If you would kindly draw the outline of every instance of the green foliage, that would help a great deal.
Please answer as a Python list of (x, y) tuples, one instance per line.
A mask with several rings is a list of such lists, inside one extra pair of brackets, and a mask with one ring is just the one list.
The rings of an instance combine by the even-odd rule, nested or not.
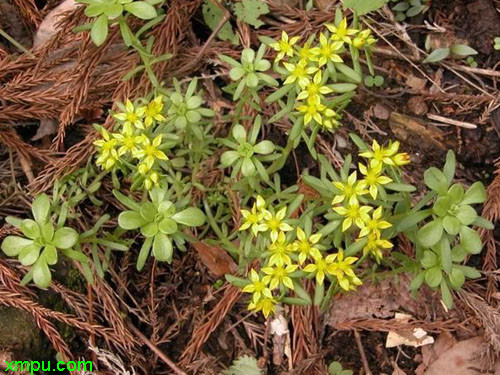
[(254, 93), (260, 89), (263, 85), (278, 86), (278, 82), (270, 76), (264, 73), (270, 69), (271, 65), (269, 61), (263, 58), (266, 49), (265, 45), (261, 45), (257, 53), (253, 50), (248, 48), (242, 51), (241, 62), (236, 61), (228, 56), (223, 55), (219, 55), (219, 59), (225, 62), (231, 66), (230, 75), (231, 79), (238, 82), (233, 94), (233, 100), (238, 100), (242, 94), (245, 88), (247, 88)]
[(173, 82), (175, 91), (169, 95), (170, 106), (167, 111), (167, 115), (168, 119), (167, 124), (174, 124), (177, 129), (187, 129), (193, 132), (193, 134), (201, 140), (203, 138), (202, 131), (197, 127), (203, 117), (211, 117), (214, 115), (214, 111), (210, 109), (202, 107), (204, 101), (201, 96), (195, 94), (197, 83), (197, 78), (192, 79), (188, 86), (185, 95), (178, 81), (174, 77)]
[[(476, 278), (481, 275), (473, 268), (462, 265), (467, 256), (479, 253), (482, 249), (482, 242), (478, 233), (472, 226), (493, 229), (493, 225), (488, 221), (480, 217), (471, 205), (483, 203), (486, 199), (486, 190), (481, 182), (476, 182), (466, 190), (462, 184), (452, 183), (455, 171), (455, 157), (452, 151), (449, 151), (442, 171), (434, 167), (429, 168), (424, 175), (424, 180), (429, 189), (433, 203), (428, 215), (416, 222), (412, 219), (418, 215), (419, 211), (412, 212), (400, 222), (400, 228), (404, 228), (408, 238), (415, 242), (417, 247), (417, 257), (412, 265), (415, 276), (411, 286), (413, 290), (418, 289), (424, 282), (431, 288), (440, 288), (443, 301), (450, 309), (454, 303), (450, 290), (459, 290), (464, 283), (466, 278)], [(426, 224), (417, 226), (417, 222), (422, 222), (424, 219)], [(406, 225), (410, 220), (412, 225)]]
[(179, 248), (185, 249), (184, 243), (187, 237), (181, 230), (186, 227), (197, 227), (205, 224), (205, 216), (202, 211), (197, 208), (191, 207), (185, 208), (185, 202), (179, 202), (176, 204), (170, 201), (166, 191), (159, 188), (153, 188), (149, 193), (149, 200), (138, 203), (116, 190), (113, 191), (114, 196), (123, 204), (131, 210), (121, 212), (118, 218), (118, 223), (121, 228), (125, 230), (134, 230), (139, 229), (141, 233), (145, 238), (141, 248), (137, 263), (137, 270), (142, 269), (149, 255), (151, 249), (154, 257), (159, 261), (165, 261), (171, 264), (173, 252), (173, 246), (172, 241), (174, 241)]
[(241, 2), (235, 3), (234, 8), (234, 12), (238, 19), (251, 25), (258, 28), (264, 24), (263, 22), (259, 20), (259, 16), (269, 13), (269, 9), (267, 4), (261, 0), (242, 0)]
[(234, 179), (240, 171), (244, 177), (254, 177), (257, 175), (264, 181), (269, 182), (269, 177), (263, 164), (262, 161), (271, 161), (278, 158), (279, 154), (275, 153), (276, 146), (270, 140), (265, 140), (257, 143), (257, 137), (260, 131), (262, 120), (260, 115), (256, 117), (252, 131), (248, 134), (244, 127), (237, 123), (232, 130), (232, 135), (234, 140), (228, 139), (220, 139), (221, 143), (233, 150), (224, 152), (221, 156), (221, 163), (223, 167), (233, 166), (231, 176)]
[(85, 11), (85, 15), (90, 18), (96, 18), (91, 27), (91, 38), (95, 45), (100, 46), (106, 40), (108, 33), (109, 22), (118, 22), (122, 23), (128, 12), (129, 13), (140, 19), (149, 20), (157, 17), (157, 11), (151, 2), (145, 1), (121, 0), (79, 0), (79, 2), (87, 4)]
[(494, 40), (494, 49), (496, 50), (500, 50), (500, 37), (495, 37)]
[(472, 55), (476, 55), (477, 51), (470, 47), (465, 45), (452, 45), (454, 46), (443, 48), (439, 48), (432, 51), (423, 61), (425, 63), (430, 63), (442, 61), (451, 55), (458, 58), (463, 58)]
[(476, 61), (472, 56), (468, 56), (466, 60), (467, 64), (471, 67), (473, 68), (477, 68), (478, 66), (477, 62)]
[(257, 360), (255, 358), (248, 356), (243, 356), (233, 361), (233, 363), (227, 370), (223, 371), (221, 375), (262, 375), (263, 373), (261, 369), (258, 366)]
[[(202, 12), (205, 23), (213, 30), (216, 28), (223, 16), (223, 11), (213, 2), (218, 0), (204, 0), (202, 8)], [(228, 20), (221, 28), (217, 34), (218, 38), (225, 41), (229, 41), (236, 46), (239, 42), (238, 36), (234, 32), (232, 26)]]
[(343, 0), (343, 4), (345, 8), (351, 9), (357, 14), (355, 15), (361, 16), (377, 10), (383, 7), (389, 0)]
[(74, 229), (64, 226), (66, 211), (62, 212), (55, 226), (51, 200), (47, 195), (41, 194), (36, 197), (32, 204), (33, 219), (26, 219), (22, 220), (12, 217), (7, 217), (6, 221), (21, 231), (24, 237), (14, 235), (8, 236), (2, 241), (1, 249), (8, 257), (17, 257), (21, 264), (31, 268), (23, 280), (23, 284), (32, 280), (41, 288), (48, 288), (52, 280), (51, 272), (48, 265), (55, 265), (58, 261), (58, 251), (68, 257), (86, 265), (88, 261), (87, 257), (80, 252), (74, 251), (73, 247), (79, 242), (79, 235)]
[(384, 84), (384, 80), (383, 76), (377, 75), (373, 76), (366, 76), (364, 80), (364, 82), (365, 86), (370, 87), (380, 87)]
[(423, 13), (429, 8), (430, 4), (430, 0), (391, 0), (392, 3), (398, 3), (391, 8), (394, 13), (395, 13), (395, 17), (397, 21), (402, 22), (408, 17), (413, 17), (419, 14)]
[(331, 363), (328, 368), (328, 374), (331, 375), (352, 375), (353, 373), (353, 371), (351, 370), (343, 369), (342, 363), (335, 361)]

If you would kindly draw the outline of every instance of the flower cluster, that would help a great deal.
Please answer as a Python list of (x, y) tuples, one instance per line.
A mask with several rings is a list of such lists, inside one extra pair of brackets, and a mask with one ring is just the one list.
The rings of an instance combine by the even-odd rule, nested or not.
[[(340, 126), (339, 122), (340, 116), (335, 109), (334, 105), (327, 95), (337, 92), (342, 92), (346, 89), (354, 89), (356, 85), (349, 84), (343, 85), (338, 82), (359, 82), (361, 77), (353, 70), (344, 64), (343, 54), (352, 50), (367, 49), (375, 42), (370, 30), (360, 30), (348, 27), (346, 17), (337, 24), (326, 24), (327, 31), (320, 33), (316, 45), (312, 46), (317, 36), (312, 37), (301, 46), (298, 44), (300, 37), (290, 37), (283, 30), (281, 39), (270, 44), (271, 48), (278, 52), (274, 62), (284, 77), (284, 85), (294, 85), (297, 92), (298, 104), (296, 108), (303, 117), (305, 126), (311, 123), (330, 131)], [(351, 56), (354, 62), (355, 57)]]
[(325, 278), (337, 283), (345, 291), (354, 290), (357, 285), (361, 285), (361, 280), (355, 275), (353, 267), (358, 258), (354, 257), (345, 257), (342, 249), (334, 254), (326, 254), (324, 246), (319, 243), (322, 238), (322, 233), (309, 233), (300, 227), (293, 228), (287, 221), (287, 207), (283, 207), (276, 211), (273, 206), (266, 208), (267, 204), (263, 197), (259, 195), (250, 210), (241, 210), (244, 221), (239, 231), (249, 230), (254, 237), (263, 237), (265, 246), (261, 256), (264, 260), (262, 268), (258, 271), (254, 269), (250, 270), (247, 285), (243, 287), (243, 292), (253, 294), (248, 307), (252, 311), (262, 311), (265, 317), (274, 312), (277, 303), (290, 292), (294, 292), (298, 294), (297, 289), (301, 289), (300, 277), (315, 278), (317, 285), (323, 286)]
[(124, 106), (120, 105), (121, 111), (112, 116), (121, 124), (118, 132), (110, 133), (104, 127), (100, 127), (101, 139), (94, 142), (98, 152), (97, 165), (107, 170), (111, 170), (117, 165), (132, 165), (136, 167), (136, 171), (144, 179), (144, 185), (147, 190), (159, 183), (159, 173), (158, 163), (169, 159), (162, 149), (162, 134), (153, 136), (149, 130), (154, 124), (163, 122), (167, 119), (162, 115), (163, 107), (163, 97), (159, 95), (149, 102), (142, 106), (135, 105), (128, 99)]
[(344, 181), (334, 181), (333, 184), (338, 192), (332, 200), (332, 210), (341, 217), (342, 222), (341, 227), (343, 232), (358, 230), (358, 241), (366, 238), (367, 242), (363, 249), (365, 254), (370, 253), (379, 262), (383, 255), (383, 250), (392, 248), (393, 244), (382, 236), (382, 231), (393, 225), (384, 219), (384, 211), (381, 205), (375, 209), (367, 202), (370, 197), (375, 206), (380, 195), (386, 196), (384, 185), (391, 184), (394, 180), (384, 174), (386, 167), (399, 167), (409, 163), (409, 156), (405, 153), (398, 153), (399, 142), (390, 142), (387, 147), (381, 147), (375, 139), (370, 149), (358, 154), (367, 160), (366, 164), (360, 163), (358, 165), (362, 178), (358, 179), (357, 171), (352, 172)]

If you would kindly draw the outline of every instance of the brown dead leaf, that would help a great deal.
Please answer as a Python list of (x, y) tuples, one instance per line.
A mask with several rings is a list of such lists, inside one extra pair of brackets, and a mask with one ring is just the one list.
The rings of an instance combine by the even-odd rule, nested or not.
[(402, 309), (415, 315), (419, 315), (419, 302), (412, 298), (408, 290), (409, 281), (405, 276), (401, 276), (397, 284), (393, 279), (387, 279), (375, 284), (368, 282), (359, 287), (355, 293), (344, 295), (340, 298), (336, 299), (331, 305), (329, 315), (328, 324), (334, 326), (340, 323), (357, 319), (386, 318), (392, 318), (394, 314)]
[(57, 31), (57, 25), (63, 13), (71, 10), (80, 5), (73, 0), (65, 0), (60, 4), (48, 13), (47, 15), (40, 25), (34, 37), (33, 46), (34, 49), (38, 48), (51, 38)]
[(422, 96), (413, 96), (408, 100), (407, 105), (409, 110), (414, 114), (418, 116), (422, 116), (428, 112), (428, 107), (425, 101)]
[(374, 105), (372, 109), (374, 117), (378, 118), (376, 119), (386, 120), (389, 118), (391, 111), (388, 107), (380, 103), (378, 103)]
[(425, 79), (420, 78), (413, 75), (411, 75), (407, 78), (406, 83), (406, 85), (411, 88), (419, 91), (424, 89), (427, 83), (427, 80)]
[(422, 362), (415, 371), (416, 375), (423, 375), (430, 364), (437, 360), (442, 354), (454, 346), (458, 342), (455, 338), (451, 333), (447, 332), (442, 332), (438, 337), (433, 345), (422, 346)]
[(223, 249), (217, 246), (209, 245), (203, 242), (198, 241), (192, 244), (198, 253), (199, 256), (202, 263), (206, 266), (208, 270), (213, 276), (218, 277), (224, 276), (225, 274), (229, 274), (237, 272), (237, 265), (229, 254)]
[[(470, 339), (458, 342), (449, 349), (443, 352), (429, 367), (425, 373), (425, 375), (441, 375), (445, 374), (460, 375), (478, 375), (482, 373), (479, 363), (477, 359), (480, 354), (485, 348), (486, 343), (482, 337), (475, 337)], [(500, 373), (500, 362), (497, 361), (495, 374)]]

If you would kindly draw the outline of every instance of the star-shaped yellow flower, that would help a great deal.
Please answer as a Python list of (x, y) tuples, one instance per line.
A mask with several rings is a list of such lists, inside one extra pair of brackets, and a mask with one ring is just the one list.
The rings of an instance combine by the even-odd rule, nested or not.
[(344, 232), (348, 229), (354, 224), (361, 229), (365, 226), (365, 222), (366, 222), (371, 218), (368, 214), (373, 208), (369, 206), (362, 206), (360, 207), (357, 201), (353, 201), (349, 203), (347, 207), (339, 206), (341, 207), (334, 207), (333, 210), (339, 214), (345, 217), (342, 223), (342, 231)]

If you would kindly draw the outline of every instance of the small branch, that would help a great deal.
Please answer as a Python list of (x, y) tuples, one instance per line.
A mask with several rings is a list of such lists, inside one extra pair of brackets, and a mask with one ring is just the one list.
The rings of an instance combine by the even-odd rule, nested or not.
[(127, 321), (127, 325), (134, 334), (140, 338), (149, 349), (157, 355), (161, 359), (178, 375), (188, 375), (183, 371), (171, 360), (155, 345), (141, 332), (131, 323)]
[(467, 122), (460, 121), (447, 118), (439, 115), (431, 114), (430, 113), (426, 115), (429, 119), (441, 122), (447, 124), (456, 126), (469, 129), (476, 129), (477, 125)]
[(362, 345), (360, 335), (357, 330), (354, 330), (354, 335), (356, 342), (360, 355), (365, 373), (367, 375), (372, 375), (372, 373), (368, 364), (367, 358), (364, 350)]
[(213, 40), (217, 35), (221, 29), (225, 24), (225, 23), (229, 21), (231, 15), (229, 11), (221, 4), (216, 0), (210, 0), (213, 4), (217, 6), (223, 13), (223, 17), (222, 17), (213, 31), (202, 47), (191, 62), (184, 66), (178, 73), (185, 72), (197, 64), (201, 59), (206, 50)]

